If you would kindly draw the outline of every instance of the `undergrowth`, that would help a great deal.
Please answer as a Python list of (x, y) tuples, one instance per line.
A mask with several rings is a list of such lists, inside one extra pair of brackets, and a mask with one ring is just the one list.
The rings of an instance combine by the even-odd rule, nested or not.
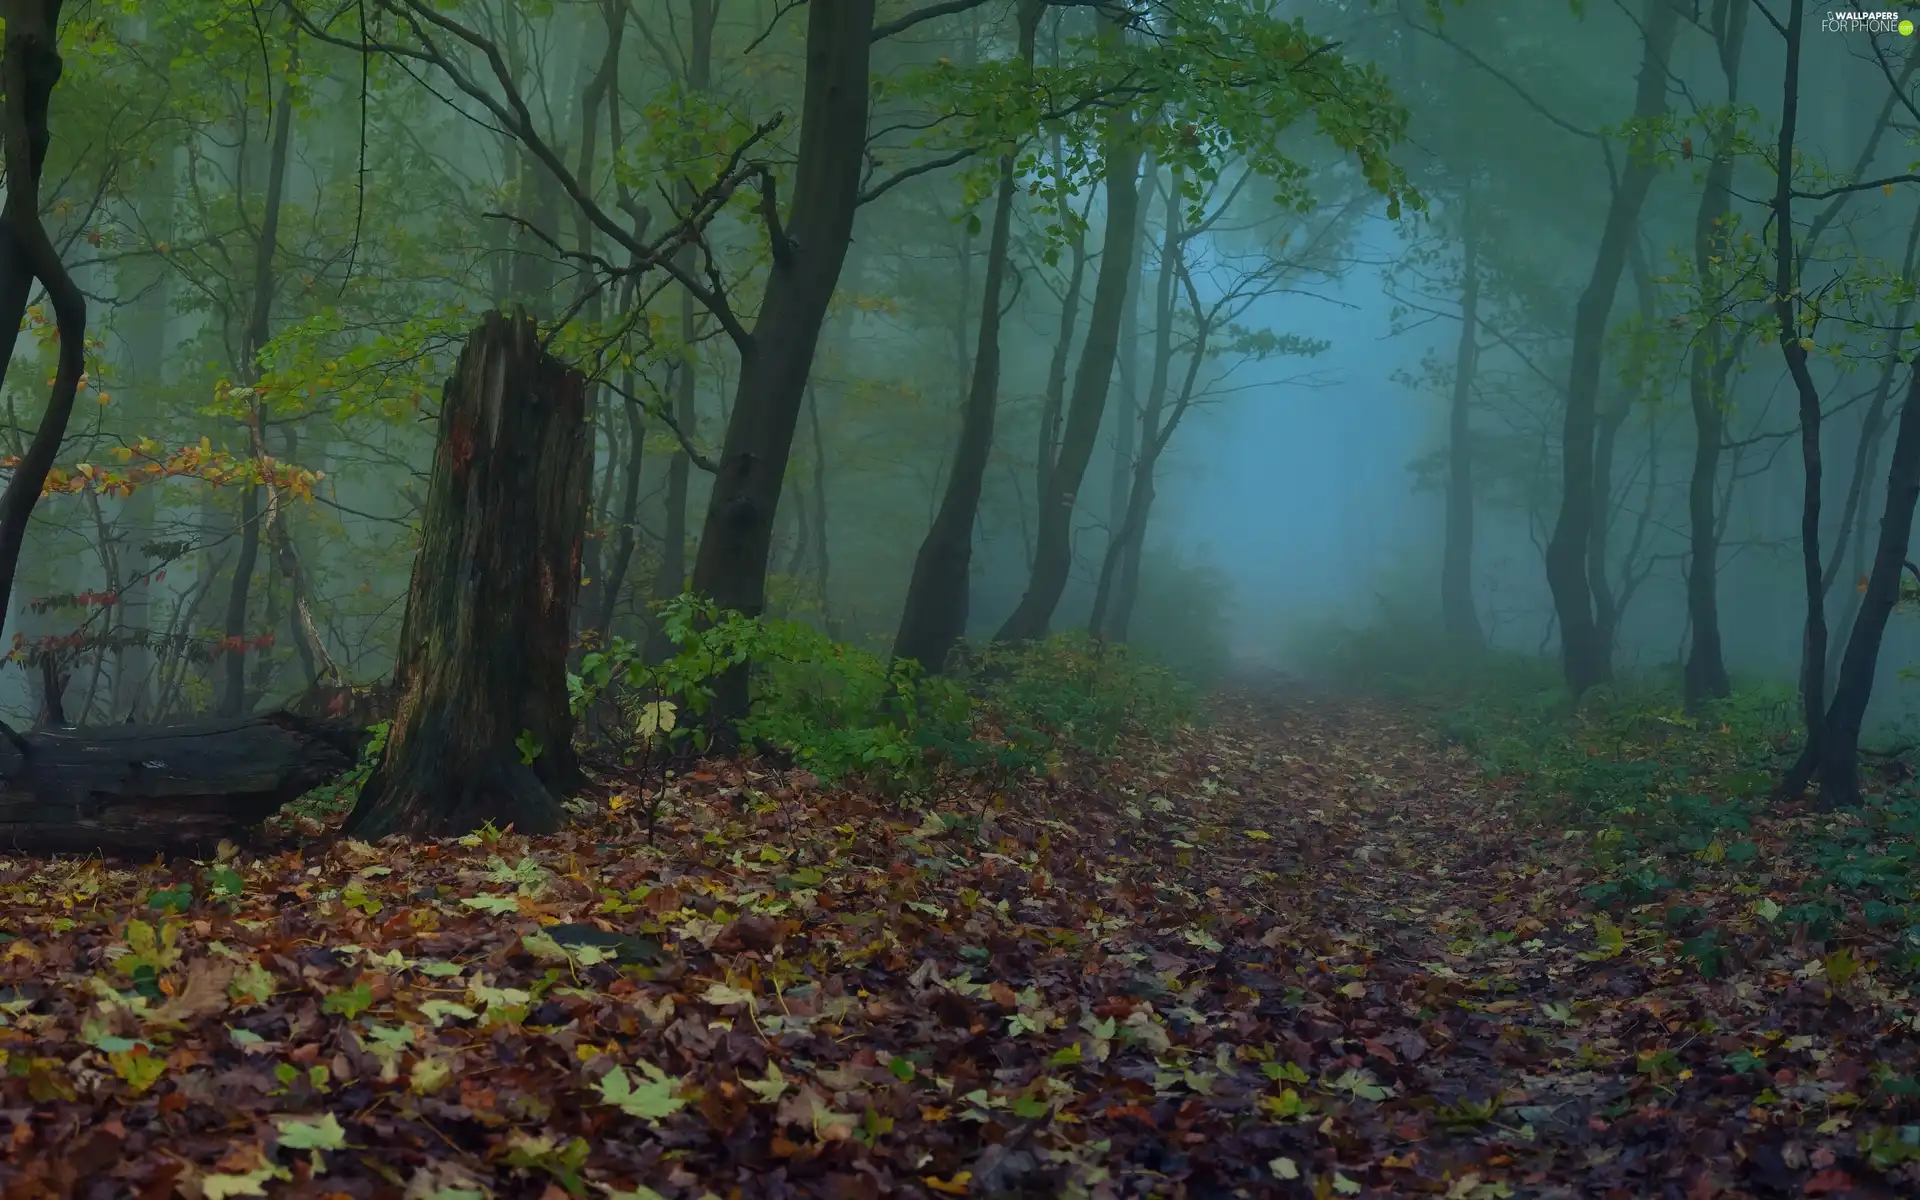
[(1711, 976), (1723, 952), (1715, 914), (1701, 896), (1738, 897), (1732, 909), (1782, 938), (1827, 942), (1853, 922), (1904, 936), (1901, 969), (1920, 971), (1920, 794), (1896, 772), (1885, 773), (1878, 792), (1858, 807), (1834, 813), (1781, 802), (1773, 788), (1801, 741), (1794, 690), (1771, 682), (1742, 685), (1732, 696), (1689, 715), (1671, 672), (1628, 675), (1572, 704), (1551, 661), (1501, 651), (1469, 654), (1447, 649), (1443, 636), (1401, 626), (1351, 632), (1328, 640), (1318, 669), (1350, 686), (1428, 708), (1435, 736), (1469, 754), (1482, 774), (1516, 796), (1526, 819), (1576, 853), (1593, 876), (1583, 894), (1597, 909), (1620, 919), (1659, 923), (1682, 941), (1683, 953)]
[(604, 650), (585, 655), (580, 674), (570, 679), (574, 706), (589, 731), (633, 760), (706, 747), (707, 723), (698, 719), (710, 710), (717, 678), (743, 663), (752, 663), (751, 709), (737, 727), (743, 741), (831, 781), (856, 779), (895, 789), (923, 788), (943, 775), (1047, 771), (1063, 753), (1105, 754), (1127, 736), (1159, 737), (1194, 716), (1195, 690), (1170, 672), (1127, 650), (1074, 634), (1058, 634), (1029, 643), (979, 647), (962, 656), (964, 667), (947, 675), (929, 676), (913, 661), (895, 661), (830, 637), (804, 622), (719, 612), (687, 595), (667, 604), (661, 615), (676, 654), (662, 662), (648, 663), (634, 645), (617, 638)]

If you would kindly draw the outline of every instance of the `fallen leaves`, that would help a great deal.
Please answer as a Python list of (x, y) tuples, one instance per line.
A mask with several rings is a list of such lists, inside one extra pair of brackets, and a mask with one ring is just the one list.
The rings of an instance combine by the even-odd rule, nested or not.
[[(1920, 1159), (1913, 1039), (1920, 1009), (1863, 947), (1743, 952), (1747, 965), (1709, 982), (1648, 921), (1588, 911), (1576, 864), (1527, 847), (1507, 799), (1396, 716), (1358, 705), (1256, 698), (1164, 750), (1135, 746), (1099, 787), (947, 799), (933, 811), (714, 763), (680, 781), (650, 847), (631, 814), (652, 807), (647, 780), (610, 779), (607, 796), (648, 796), (554, 839), (491, 836), (119, 869), (96, 862), (1, 862), (0, 1179), (10, 1198), (95, 1193), (384, 1196), (593, 1195), (653, 1197), (783, 1194), (1422, 1194), (1478, 1200), (1515, 1196), (1813, 1194), (1912, 1189)], [(1738, 901), (1758, 930), (1782, 916), (1766, 895)]]

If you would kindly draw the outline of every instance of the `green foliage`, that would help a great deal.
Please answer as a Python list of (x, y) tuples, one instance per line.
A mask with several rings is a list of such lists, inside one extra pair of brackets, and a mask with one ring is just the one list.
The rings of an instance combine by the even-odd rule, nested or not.
[(1060, 745), (1091, 754), (1109, 753), (1123, 737), (1132, 734), (1154, 735), (1166, 732), (1191, 719), (1196, 701), (1192, 688), (1163, 667), (1150, 663), (1124, 645), (1102, 643), (1079, 633), (1061, 633), (1031, 643), (986, 646), (973, 653), (969, 677), (987, 713), (1012, 745), (1037, 750)]
[(1580, 845), (1595, 877), (1582, 894), (1601, 909), (1653, 914), (1680, 943), (1680, 953), (1709, 978), (1724, 969), (1728, 952), (1712, 911), (1693, 901), (1762, 892), (1787, 880), (1789, 891), (1734, 905), (1780, 934), (1826, 939), (1850, 913), (1872, 927), (1906, 927), (1913, 950), (1903, 969), (1920, 969), (1920, 794), (1900, 789), (1841, 814), (1783, 815), (1771, 789), (1800, 740), (1795, 695), (1784, 685), (1751, 685), (1693, 715), (1683, 711), (1675, 682), (1661, 677), (1627, 677), (1571, 705), (1551, 663), (1515, 655), (1448, 653), (1428, 634), (1388, 627), (1359, 631), (1337, 642), (1321, 664), (1349, 682), (1382, 687), (1432, 707), (1437, 735), (1463, 749), (1486, 776), (1513, 784), (1536, 826)]
[(710, 732), (702, 717), (710, 711), (718, 676), (751, 662), (751, 708), (736, 730), (743, 740), (792, 760), (825, 780), (859, 778), (896, 787), (921, 788), (943, 774), (1045, 769), (1065, 749), (1101, 754), (1126, 735), (1161, 736), (1192, 717), (1193, 690), (1169, 672), (1120, 647), (1103, 646), (1080, 635), (1059, 635), (1033, 643), (980, 650), (962, 675), (929, 677), (915, 661), (889, 661), (870, 651), (835, 640), (804, 622), (728, 614), (688, 595), (664, 605), (659, 617), (677, 653), (658, 663), (647, 663), (633, 644), (616, 638), (606, 650), (588, 654), (569, 681), (574, 709), (594, 733), (619, 746), (631, 762), (663, 750), (703, 750)]
[(324, 821), (336, 817), (352, 808), (362, 787), (383, 754), (391, 725), (390, 721), (381, 721), (368, 727), (368, 738), (361, 750), (360, 758), (355, 767), (334, 781), (309, 791), (288, 806), (285, 811), (288, 815), (308, 817)]

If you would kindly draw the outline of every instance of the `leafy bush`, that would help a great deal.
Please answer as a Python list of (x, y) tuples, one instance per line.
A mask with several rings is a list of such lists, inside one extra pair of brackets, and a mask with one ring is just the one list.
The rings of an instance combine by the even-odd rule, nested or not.
[(1012, 744), (1039, 751), (1054, 743), (1094, 754), (1107, 753), (1127, 733), (1158, 736), (1193, 718), (1196, 706), (1194, 689), (1167, 669), (1153, 663), (1126, 646), (1095, 641), (1082, 633), (1061, 633), (1028, 643), (975, 648), (968, 659), (967, 678), (990, 718)]
[(943, 772), (1040, 770), (1059, 746), (1099, 754), (1127, 733), (1161, 734), (1192, 716), (1192, 688), (1120, 647), (1104, 647), (1082, 636), (1060, 635), (1018, 647), (990, 647), (972, 654), (967, 672), (929, 678), (915, 661), (888, 661), (874, 653), (833, 639), (803, 622), (726, 613), (686, 595), (662, 609), (663, 628), (678, 652), (663, 662), (648, 664), (633, 644), (617, 638), (604, 650), (588, 654), (570, 684), (575, 714), (633, 761), (663, 749), (705, 750), (708, 734), (702, 718), (710, 709), (717, 677), (746, 661), (752, 664), (751, 711), (736, 727), (743, 740), (787, 757), (825, 780), (863, 777), (897, 786), (922, 786)]

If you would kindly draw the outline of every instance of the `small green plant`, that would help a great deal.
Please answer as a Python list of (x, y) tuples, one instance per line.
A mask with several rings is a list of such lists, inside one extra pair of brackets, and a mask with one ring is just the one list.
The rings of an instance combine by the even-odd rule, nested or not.
[(888, 659), (832, 638), (804, 622), (724, 613), (688, 595), (664, 605), (659, 617), (676, 653), (652, 664), (622, 638), (587, 656), (569, 683), (574, 712), (590, 730), (632, 764), (706, 746), (714, 680), (743, 663), (752, 663), (751, 710), (736, 726), (742, 739), (831, 781), (857, 777), (895, 788), (922, 789), (942, 774), (1044, 770), (1063, 750), (1107, 753), (1123, 735), (1162, 736), (1193, 717), (1195, 692), (1169, 672), (1127, 651), (1070, 634), (1020, 645), (972, 651), (964, 671), (928, 677), (917, 662)]

